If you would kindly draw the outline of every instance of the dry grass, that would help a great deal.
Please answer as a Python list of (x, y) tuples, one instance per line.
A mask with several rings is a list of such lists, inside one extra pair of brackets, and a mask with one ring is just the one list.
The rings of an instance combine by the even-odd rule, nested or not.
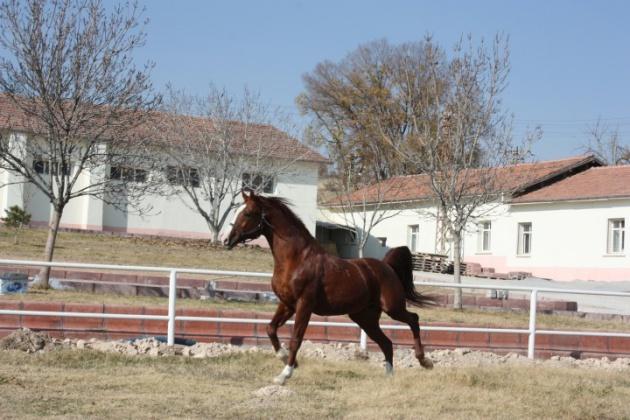
[[(487, 312), (479, 310), (467, 309), (460, 311), (447, 308), (416, 309), (409, 308), (420, 314), (421, 322), (445, 322), (472, 326), (476, 325), (502, 327), (527, 328), (529, 320), (528, 312)], [(33, 290), (24, 295), (0, 295), (0, 300), (54, 301), (72, 303), (116, 304), (142, 306), (156, 306), (167, 307), (167, 298), (157, 297), (131, 296), (123, 296), (111, 294), (97, 294), (78, 292), (50, 290)], [(537, 318), (538, 328), (583, 330), (615, 331), (630, 332), (630, 323), (619, 321), (599, 321), (560, 315), (549, 315), (539, 314)], [(270, 303), (233, 302), (217, 299), (201, 300), (189, 299), (177, 299), (177, 308), (218, 309), (237, 309), (248, 311), (274, 312), (277, 305)], [(385, 314), (382, 319), (388, 319)]]
[(417, 369), (398, 370), (394, 377), (385, 377), (382, 371), (361, 361), (341, 362), (305, 359), (287, 386), (295, 395), (265, 399), (253, 396), (253, 392), (268, 385), (281, 368), (277, 360), (265, 354), (243, 354), (210, 359), (132, 357), (88, 351), (64, 351), (34, 355), (5, 351), (0, 353), (0, 415), (4, 418), (38, 418), (42, 416), (60, 418), (284, 418), (444, 418), (449, 419), (528, 418), (581, 419), (630, 418), (630, 380), (625, 373), (532, 366), (508, 366), (476, 368), (437, 368), (432, 371)]
[[(164, 239), (133, 237), (123, 237), (101, 234), (59, 232), (55, 256), (55, 261), (137, 265), (144, 265), (233, 270), (241, 270), (269, 272), (273, 269), (273, 261), (270, 251), (266, 249), (238, 247), (231, 251), (221, 247), (212, 247), (206, 241), (196, 240)], [(0, 228), (0, 256), (7, 259), (23, 259), (38, 260), (42, 259), (47, 232), (43, 229), (25, 229), (21, 235), (18, 245), (14, 245), (12, 232)]]

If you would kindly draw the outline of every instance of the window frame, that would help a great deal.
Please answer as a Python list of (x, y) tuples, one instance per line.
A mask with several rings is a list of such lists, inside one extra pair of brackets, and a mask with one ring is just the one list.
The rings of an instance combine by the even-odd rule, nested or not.
[[(478, 236), (477, 241), (477, 251), (480, 253), (490, 253), (492, 248), (492, 222), (488, 220), (483, 220), (485, 221), (480, 221), (477, 225)], [(487, 235), (487, 248), (483, 245), (485, 245), (486, 233)]]
[(413, 224), (407, 226), (407, 245), (412, 252), (418, 252), (419, 238), (419, 224)]
[(148, 171), (144, 169), (131, 167), (121, 166), (111, 166), (109, 173), (109, 179), (115, 181), (119, 181), (137, 183), (139, 184), (147, 182)]
[(266, 175), (262, 173), (250, 172), (244, 172), (241, 177), (241, 184), (243, 188), (251, 188), (256, 191), (267, 194), (275, 194), (277, 185), (276, 176)]
[[(183, 167), (168, 165), (165, 171), (166, 175), (166, 179), (169, 185), (174, 186), (184, 186), (184, 184), (192, 188), (200, 188), (200, 177), (199, 172), (197, 168), (189, 167)], [(187, 172), (187, 176), (184, 176), (184, 172)]]
[[(609, 218), (607, 222), (607, 255), (623, 255), (625, 251), (625, 218)], [(620, 239), (620, 243), (615, 244), (615, 233), (621, 232)], [(621, 221), (621, 227), (615, 227), (614, 224)], [(615, 245), (620, 245), (619, 249), (615, 251)]]
[[(518, 234), (517, 243), (517, 256), (530, 256), (532, 252), (533, 232), (533, 226), (532, 222), (519, 222), (518, 225), (517, 236)], [(527, 252), (525, 252), (525, 244), (527, 244)], [(526, 236), (529, 238), (525, 241)], [(528, 230), (524, 229), (528, 226)]]
[(37, 156), (33, 158), (32, 167), (35, 172), (40, 175), (59, 174), (58, 169), (60, 166), (64, 169), (60, 172), (62, 176), (70, 177), (72, 175), (73, 165), (71, 161), (68, 165), (61, 165), (60, 163), (49, 160), (42, 157)]

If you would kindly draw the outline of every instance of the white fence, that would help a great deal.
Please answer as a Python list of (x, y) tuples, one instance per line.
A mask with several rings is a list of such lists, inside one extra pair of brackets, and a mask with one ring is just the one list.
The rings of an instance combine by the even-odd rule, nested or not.
[[(266, 324), (271, 320), (243, 318), (176, 316), (176, 287), (178, 274), (191, 274), (267, 278), (271, 277), (270, 273), (232, 271), (143, 266), (128, 266), (116, 265), (29, 261), (0, 259), (0, 265), (61, 268), (68, 268), (160, 273), (169, 273), (168, 315), (109, 314), (105, 313), (64, 312), (17, 310), (1, 309), (0, 315), (19, 315), (122, 319), (167, 320), (167, 345), (174, 345), (176, 321), (212, 322)], [(630, 338), (630, 333), (563, 330), (537, 330), (537, 300), (540, 293), (554, 293), (605, 296), (630, 297), (630, 293), (566, 289), (509, 286), (498, 286), (433, 282), (417, 282), (415, 285), (448, 288), (506, 290), (526, 292), (530, 294), (529, 328), (522, 329), (467, 327), (422, 326), (422, 330), (433, 331), (507, 333), (528, 334), (528, 357), (532, 360), (535, 356), (536, 335), (561, 335), (623, 337)], [(312, 321), (308, 325), (336, 327), (359, 327), (351, 322), (330, 322)], [(382, 329), (408, 329), (408, 325), (382, 325)], [(367, 338), (361, 330), (360, 345), (365, 350)]]

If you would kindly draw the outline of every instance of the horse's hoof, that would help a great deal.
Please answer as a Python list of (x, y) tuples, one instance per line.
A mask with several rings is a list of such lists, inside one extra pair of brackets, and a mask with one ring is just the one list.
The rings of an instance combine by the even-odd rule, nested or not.
[(432, 369), (434, 365), (433, 366), (433, 362), (429, 359), (427, 358), (422, 358), (424, 359), (420, 359), (420, 365), (426, 369)]
[(393, 376), (393, 365), (388, 362), (385, 362), (385, 372), (386, 376)]

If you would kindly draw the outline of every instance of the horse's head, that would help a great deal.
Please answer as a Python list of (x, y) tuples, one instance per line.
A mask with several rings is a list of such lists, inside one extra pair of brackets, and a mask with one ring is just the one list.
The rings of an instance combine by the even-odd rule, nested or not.
[(261, 202), (261, 198), (252, 191), (247, 192), (243, 191), (242, 193), (244, 204), (239, 210), (237, 214), (231, 230), (227, 238), (224, 243), (231, 249), (238, 244), (247, 240), (258, 238), (263, 232), (265, 220), (264, 210)]

